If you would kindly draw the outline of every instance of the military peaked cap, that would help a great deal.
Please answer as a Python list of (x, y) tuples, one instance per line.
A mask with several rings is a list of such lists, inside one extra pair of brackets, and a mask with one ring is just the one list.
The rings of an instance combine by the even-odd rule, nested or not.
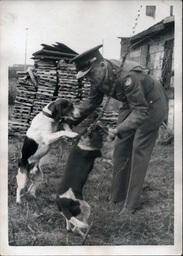
[(103, 59), (102, 55), (100, 54), (99, 50), (103, 45), (101, 44), (78, 55), (71, 60), (71, 63), (74, 62), (76, 66), (77, 72), (77, 79), (84, 77), (90, 70), (92, 68), (92, 64), (98, 60)]

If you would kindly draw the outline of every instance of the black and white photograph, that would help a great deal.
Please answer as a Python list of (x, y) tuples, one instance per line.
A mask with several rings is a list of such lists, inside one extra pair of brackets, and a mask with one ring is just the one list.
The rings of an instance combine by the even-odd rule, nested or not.
[(176, 0), (59, 0), (25, 0), (9, 1), (1, 0), (0, 5), (0, 93), (1, 97), (0, 110), (0, 133), (1, 139), (0, 156), (0, 206), (0, 254), (4, 256), (53, 255), (182, 255), (182, 1)]

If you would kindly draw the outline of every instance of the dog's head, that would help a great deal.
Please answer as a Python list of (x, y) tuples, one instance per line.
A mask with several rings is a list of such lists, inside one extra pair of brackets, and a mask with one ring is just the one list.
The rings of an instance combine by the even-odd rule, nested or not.
[(107, 133), (107, 128), (102, 125), (101, 122), (98, 122), (90, 126), (85, 134), (81, 136), (81, 139), (80, 139), (82, 143), (93, 148), (101, 149), (103, 145), (104, 139), (105, 139), (108, 132)]
[(67, 118), (71, 116), (73, 116), (74, 111), (74, 107), (73, 103), (65, 99), (61, 99), (61, 98), (52, 102), (48, 107), (48, 108), (52, 113), (52, 117), (53, 117), (55, 121), (59, 121), (63, 119)]

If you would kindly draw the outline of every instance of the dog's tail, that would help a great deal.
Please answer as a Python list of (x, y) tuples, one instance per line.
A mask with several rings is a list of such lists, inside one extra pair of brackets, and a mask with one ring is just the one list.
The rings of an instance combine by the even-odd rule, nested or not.
[(68, 221), (75, 226), (79, 227), (77, 228), (83, 229), (88, 228), (88, 224), (83, 222), (83, 221), (78, 220), (76, 217), (70, 217), (72, 218)]

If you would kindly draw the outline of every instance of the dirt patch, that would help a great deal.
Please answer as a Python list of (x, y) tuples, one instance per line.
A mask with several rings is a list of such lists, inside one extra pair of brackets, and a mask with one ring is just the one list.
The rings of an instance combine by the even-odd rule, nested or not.
[[(90, 221), (90, 223), (93, 219), (93, 225), (86, 241), (85, 245), (173, 245), (174, 241), (174, 218), (173, 214), (174, 210), (174, 175), (173, 152), (173, 145), (156, 145), (149, 167), (142, 195), (143, 206), (141, 210), (137, 211), (135, 215), (120, 214), (121, 209), (121, 205), (111, 203), (109, 198), (110, 194), (112, 174), (112, 167), (110, 161), (101, 159), (96, 160), (94, 168), (84, 189), (84, 196), (91, 206), (92, 211)], [(74, 234), (67, 232), (65, 228), (65, 221), (58, 211), (55, 202), (55, 196), (59, 180), (62, 178), (63, 171), (71, 145), (64, 142), (57, 143), (43, 160), (42, 165), (45, 176), (44, 182), (41, 186), (36, 200), (27, 195), (23, 197), (23, 202), (22, 206), (17, 206), (15, 201), (16, 189), (16, 180), (17, 164), (22, 144), (22, 138), (16, 137), (9, 137), (9, 170), (8, 181), (9, 195), (8, 199), (9, 209), (9, 244), (16, 246), (32, 246), (44, 246), (81, 245), (82, 238)], [(111, 147), (105, 146), (104, 150), (104, 155), (110, 156)]]

